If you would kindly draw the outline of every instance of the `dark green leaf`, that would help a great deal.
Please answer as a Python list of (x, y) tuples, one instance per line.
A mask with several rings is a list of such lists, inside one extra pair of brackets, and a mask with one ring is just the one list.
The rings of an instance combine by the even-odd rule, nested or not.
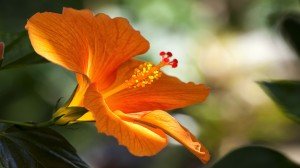
[(249, 147), (245, 147), (235, 150), (228, 154), (211, 167), (212, 168), (299, 168), (300, 166), (294, 163), (280, 153), (274, 150), (264, 147), (255, 146), (251, 146)]
[(23, 31), (26, 23), (28, 19), (36, 13), (39, 12), (57, 12), (61, 13), (64, 6), (65, 7), (71, 7), (77, 9), (82, 9), (83, 7), (83, 0), (0, 0), (0, 8), (1, 6), (0, 15), (0, 30), (6, 32), (16, 32)]
[(34, 64), (43, 63), (47, 62), (44, 58), (36, 54), (33, 49), (30, 42), (28, 36), (26, 31), (19, 33), (15, 34), (13, 33), (0, 33), (0, 41), (5, 42), (4, 59), (2, 63), (1, 69), (5, 69), (14, 67), (18, 67), (26, 65)]
[(261, 85), (270, 96), (282, 107), (288, 116), (297, 121), (300, 122), (300, 81), (275, 81), (273, 82), (260, 82)]
[(297, 53), (299, 57), (300, 55), (300, 14), (298, 13), (291, 13), (284, 16), (283, 17), (279, 24), (279, 27), (282, 34), (286, 40), (292, 47)]
[(5, 124), (0, 124), (0, 156), (1, 164), (6, 168), (17, 168), (21, 167), (40, 168), (62, 167), (67, 168), (84, 168), (88, 167), (87, 164), (82, 161), (76, 153), (76, 150), (59, 134), (53, 130), (49, 128), (22, 128), (14, 126), (9, 126)]

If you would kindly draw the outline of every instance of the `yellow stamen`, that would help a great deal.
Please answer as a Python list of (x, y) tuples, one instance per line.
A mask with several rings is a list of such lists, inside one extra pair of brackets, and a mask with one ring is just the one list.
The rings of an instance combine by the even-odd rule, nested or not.
[(127, 80), (122, 84), (109, 91), (104, 93), (102, 97), (106, 98), (122, 90), (129, 88), (135, 88), (144, 87), (147, 85), (151, 84), (156, 80), (157, 80), (161, 77), (162, 73), (160, 70), (163, 67), (168, 64), (162, 61), (158, 65), (154, 66), (154, 65), (148, 62), (142, 64), (135, 68), (133, 74), (130, 79)]
[(165, 65), (161, 64), (154, 66), (150, 63), (145, 63), (143, 64), (142, 64), (137, 68), (134, 71), (134, 73), (130, 79), (125, 81), (126, 84), (128, 88), (132, 88), (145, 87), (145, 86), (154, 82), (154, 80), (158, 80), (161, 75), (160, 68)]

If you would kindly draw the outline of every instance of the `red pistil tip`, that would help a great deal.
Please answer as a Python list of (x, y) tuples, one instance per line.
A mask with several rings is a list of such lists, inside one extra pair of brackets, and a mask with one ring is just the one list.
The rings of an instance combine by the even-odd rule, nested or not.
[(170, 52), (168, 52), (166, 53), (168, 57), (172, 57), (174, 55)]
[(171, 68), (176, 68), (178, 65), (178, 60), (176, 59), (172, 59), (174, 60), (170, 61), (170, 57), (171, 57), (174, 55), (170, 52), (161, 51), (160, 54), (160, 55), (162, 58), (162, 63), (163, 61), (166, 65), (170, 65), (173, 67)]
[(164, 56), (166, 53), (163, 51), (161, 51), (160, 54), (160, 56)]
[(5, 46), (3, 42), (0, 42), (0, 60), (4, 59), (3, 58), (4, 52), (4, 48)]
[(163, 61), (167, 63), (169, 62), (169, 58), (163, 58)]
[(169, 65), (173, 66), (172, 67), (172, 68), (176, 68), (178, 65), (178, 60), (177, 59), (173, 59), (170, 63), (169, 61)]

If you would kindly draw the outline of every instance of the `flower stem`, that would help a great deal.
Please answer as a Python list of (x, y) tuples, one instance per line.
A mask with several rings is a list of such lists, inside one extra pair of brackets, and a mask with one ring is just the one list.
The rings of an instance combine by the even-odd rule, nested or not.
[(14, 124), (15, 125), (27, 127), (36, 128), (45, 127), (49, 126), (54, 125), (54, 120), (52, 119), (48, 121), (38, 123), (28, 122), (21, 122), (6, 120), (0, 119), (0, 123)]

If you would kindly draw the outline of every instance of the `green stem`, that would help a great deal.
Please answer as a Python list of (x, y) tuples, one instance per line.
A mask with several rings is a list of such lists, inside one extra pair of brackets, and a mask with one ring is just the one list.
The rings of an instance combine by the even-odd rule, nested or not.
[(27, 127), (36, 128), (45, 127), (49, 126), (54, 125), (54, 120), (44, 121), (46, 122), (35, 123), (25, 122), (21, 122), (6, 120), (0, 119), (0, 123), (14, 124), (15, 125)]

